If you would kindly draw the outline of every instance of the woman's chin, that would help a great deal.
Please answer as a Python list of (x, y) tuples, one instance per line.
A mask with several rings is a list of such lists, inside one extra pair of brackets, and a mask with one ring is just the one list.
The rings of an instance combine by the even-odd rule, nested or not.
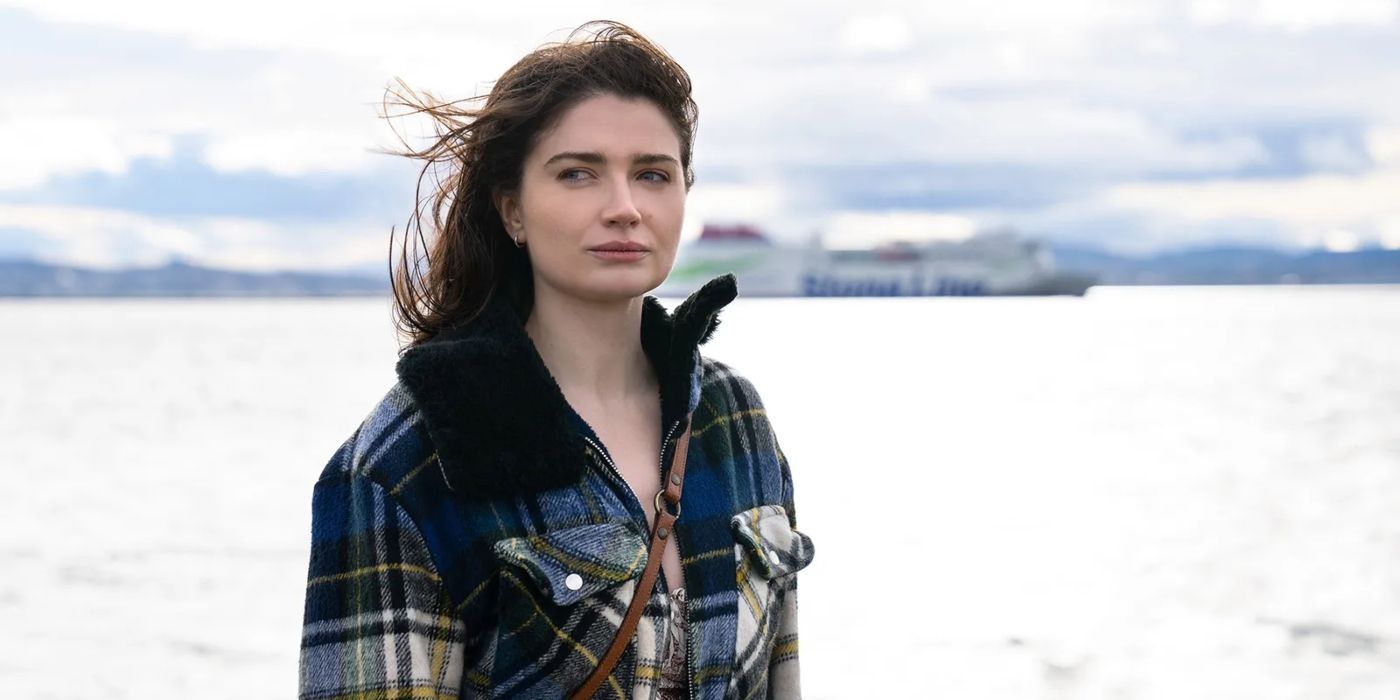
[(631, 299), (644, 295), (659, 287), (665, 281), (668, 271), (639, 266), (634, 269), (626, 269), (622, 266), (613, 266), (609, 269), (595, 270), (572, 286), (573, 293), (577, 296), (595, 301), (607, 301)]

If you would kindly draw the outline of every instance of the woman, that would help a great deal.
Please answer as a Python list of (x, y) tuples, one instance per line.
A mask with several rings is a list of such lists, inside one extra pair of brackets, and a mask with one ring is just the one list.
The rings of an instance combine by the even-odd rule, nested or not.
[[(798, 698), (796, 572), (812, 561), (812, 541), (796, 529), (791, 476), (758, 396), (744, 376), (699, 352), (737, 292), (732, 274), (715, 277), (670, 313), (648, 292), (663, 283), (675, 259), (688, 189), (696, 111), (687, 74), (668, 55), (623, 24), (587, 23), (564, 43), (541, 47), (505, 72), (479, 110), (423, 105), (445, 128), (432, 148), (408, 154), (454, 167), (434, 201), (438, 234), (422, 271), (404, 261), (395, 277), (396, 314), (413, 339), (397, 363), (398, 382), (331, 459), (314, 488), (312, 542), (301, 658), (301, 698), (570, 697), (596, 672), (598, 698)], [(642, 585), (652, 552), (661, 551), (653, 586)], [(637, 591), (635, 630), (618, 634)], [(602, 662), (616, 637), (621, 656), (610, 667)]]

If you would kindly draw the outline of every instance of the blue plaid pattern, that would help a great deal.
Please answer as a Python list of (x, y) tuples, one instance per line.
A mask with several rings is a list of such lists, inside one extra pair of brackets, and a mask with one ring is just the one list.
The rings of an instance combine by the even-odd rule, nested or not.
[[(645, 561), (648, 524), (633, 493), (590, 444), (583, 476), (577, 483), (519, 495), (464, 498), (450, 490), (418, 407), (400, 382), (393, 387), (333, 455), (313, 489), (313, 520), (300, 669), (300, 697), (306, 700), (353, 698), (565, 698), (587, 676), (615, 634)], [(699, 356), (691, 382), (692, 432), (681, 518), (675, 529), (689, 601), (692, 698), (800, 698), (795, 574), (812, 561), (812, 540), (796, 528), (792, 476), (753, 384), (722, 362)], [(597, 698), (654, 698), (670, 611), (664, 575), (652, 592), (636, 637)], [(577, 414), (570, 414), (573, 427), (601, 447), (601, 441)]]

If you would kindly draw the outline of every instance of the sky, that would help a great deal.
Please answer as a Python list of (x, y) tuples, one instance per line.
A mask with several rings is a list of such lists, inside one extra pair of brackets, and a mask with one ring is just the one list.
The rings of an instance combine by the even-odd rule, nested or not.
[(520, 2), (495, 6), (410, 0), (372, 4), (254, 0), (231, 2), (0, 0), (0, 255), (99, 267), (160, 264), (173, 258), (242, 269), (384, 269), (392, 229), (402, 232), (414, 208), (420, 163), (376, 152), (427, 132), (408, 118), (384, 119), (382, 100), (395, 80), (452, 100), (481, 94), (518, 58), (593, 18), (625, 21), (667, 49), (692, 75), (700, 115), (684, 239), (691, 240), (704, 223), (752, 223), (779, 240), (801, 243), (818, 234), (833, 245), (863, 245), (891, 239), (956, 237), (1007, 226), (1028, 237), (1134, 255), (1210, 245), (1268, 246), (1289, 249), (1400, 248), (1400, 0), (1019, 0), (987, 3), (815, 2), (598, 3)]

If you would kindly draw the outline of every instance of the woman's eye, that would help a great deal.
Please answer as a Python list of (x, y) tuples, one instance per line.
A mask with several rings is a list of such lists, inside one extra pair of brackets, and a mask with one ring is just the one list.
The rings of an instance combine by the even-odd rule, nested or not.
[(649, 175), (657, 176), (651, 181), (655, 182), (667, 182), (671, 179), (666, 173), (658, 171), (647, 171), (642, 174), (643, 178)]
[(559, 180), (574, 181), (582, 179), (581, 177), (573, 177), (573, 175), (587, 175), (586, 171), (579, 169), (570, 169), (561, 172), (559, 176)]

